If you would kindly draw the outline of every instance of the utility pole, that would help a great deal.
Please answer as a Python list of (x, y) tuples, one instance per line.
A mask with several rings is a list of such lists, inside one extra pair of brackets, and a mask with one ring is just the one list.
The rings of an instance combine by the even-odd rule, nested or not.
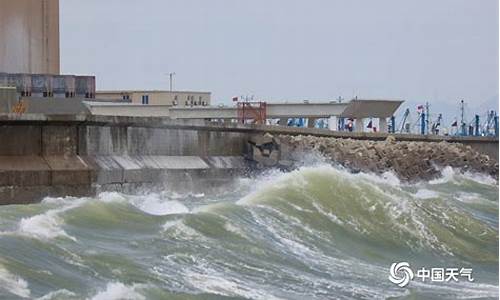
[(475, 136), (479, 136), (480, 134), (480, 116), (476, 114), (475, 117), (475, 129), (474, 134)]
[(173, 90), (173, 78), (175, 74), (176, 76), (176, 73), (175, 72), (171, 72), (167, 75), (169, 75), (170, 92), (174, 91)]
[(426, 129), (425, 131), (428, 136), (429, 132), (429, 127), (430, 123), (429, 118), (430, 120), (430, 115), (429, 108), (430, 106), (428, 102), (426, 102), (426, 120), (425, 118)]
[(426, 115), (425, 117), (426, 113), (423, 111), (422, 110), (420, 117), (420, 133), (421, 135), (425, 135), (425, 128), (426, 126), (425, 121)]
[(466, 135), (466, 132), (464, 120), (464, 101), (462, 98), (461, 103), (461, 127), (462, 135)]

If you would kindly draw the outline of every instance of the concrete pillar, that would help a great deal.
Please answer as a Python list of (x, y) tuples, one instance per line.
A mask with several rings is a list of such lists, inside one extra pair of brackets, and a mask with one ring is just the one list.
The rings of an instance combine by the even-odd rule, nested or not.
[[(197, 140), (198, 144), (197, 155), (204, 157), (205, 157), (209, 156), (210, 138), (210, 132), (208, 131), (198, 131), (197, 134)], [(181, 154), (184, 155), (186, 154)]]
[(354, 123), (355, 128), (355, 132), (364, 132), (364, 125), (363, 118), (358, 118), (360, 119), (355, 119), (355, 125)]
[(60, 74), (59, 35), (59, 0), (46, 0), (42, 1), (24, 0), (16, 1), (0, 1), (0, 39), (2, 42), (2, 47), (0, 47), (0, 71), (11, 73), (27, 73)]
[(338, 118), (335, 116), (331, 116), (328, 120), (328, 126), (329, 130), (336, 131), (338, 130)]
[(308, 118), (308, 128), (314, 128), (315, 126), (314, 127), (316, 120), (316, 118)]
[(385, 133), (389, 132), (388, 131), (387, 119), (385, 118), (379, 118), (379, 132)]

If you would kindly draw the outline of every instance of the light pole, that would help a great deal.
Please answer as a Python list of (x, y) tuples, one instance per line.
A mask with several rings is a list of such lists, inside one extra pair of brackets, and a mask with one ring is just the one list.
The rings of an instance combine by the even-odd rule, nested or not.
[(460, 106), (461, 114), (461, 127), (462, 135), (466, 136), (466, 129), (465, 125), (466, 125), (464, 121), (464, 100), (461, 100), (461, 108)]
[(173, 78), (175, 74), (176, 76), (176, 73), (174, 72), (170, 72), (169, 75), (170, 91), (171, 93), (173, 90)]

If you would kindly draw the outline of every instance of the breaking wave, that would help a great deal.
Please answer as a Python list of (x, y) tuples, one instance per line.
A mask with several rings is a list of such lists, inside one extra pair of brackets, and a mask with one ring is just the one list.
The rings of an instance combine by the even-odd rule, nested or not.
[[(289, 172), (272, 171), (253, 179), (241, 179), (237, 189), (229, 188), (224, 193), (176, 194), (168, 191), (134, 196), (117, 193), (103, 193), (94, 198), (68, 198), (46, 199), (40, 205), (0, 207), (0, 262), (7, 267), (0, 267), (0, 298), (81, 299), (218, 299), (222, 297), (250, 299), (344, 299), (406, 297), (448, 299), (498, 296), (498, 186), (495, 180), (476, 174), (462, 174), (450, 168), (443, 169), (443, 178), (412, 184), (401, 183), (391, 172), (380, 175), (361, 173), (353, 174), (335, 166), (319, 163)], [(441, 284), (413, 283), (412, 289), (402, 289), (387, 281), (389, 265), (397, 261), (408, 261), (417, 266), (462, 266), (475, 268), (476, 282), (445, 283)]]
[(27, 298), (29, 297), (31, 292), (28, 287), (28, 283), (22, 278), (16, 275), (14, 275), (8, 271), (0, 264), (0, 287), (6, 290), (12, 294), (20, 297)]

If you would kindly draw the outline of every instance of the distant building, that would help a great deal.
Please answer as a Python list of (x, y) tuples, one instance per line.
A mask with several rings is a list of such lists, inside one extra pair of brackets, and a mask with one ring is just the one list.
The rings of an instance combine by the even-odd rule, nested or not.
[(0, 87), (15, 87), (19, 98), (28, 97), (55, 98), (84, 98), (91, 99), (95, 98), (95, 76), (60, 75), (38, 74), (0, 73)]
[(101, 100), (120, 102), (127, 102), (136, 104), (153, 105), (166, 105), (186, 107), (203, 106), (209, 106), (211, 102), (211, 92), (181, 91), (159, 91), (151, 90), (147, 91), (131, 90), (122, 90), (120, 91), (96, 91), (96, 99)]
[(0, 0), (0, 72), (13, 73), (25, 73), (60, 74), (59, 24), (59, 0)]

